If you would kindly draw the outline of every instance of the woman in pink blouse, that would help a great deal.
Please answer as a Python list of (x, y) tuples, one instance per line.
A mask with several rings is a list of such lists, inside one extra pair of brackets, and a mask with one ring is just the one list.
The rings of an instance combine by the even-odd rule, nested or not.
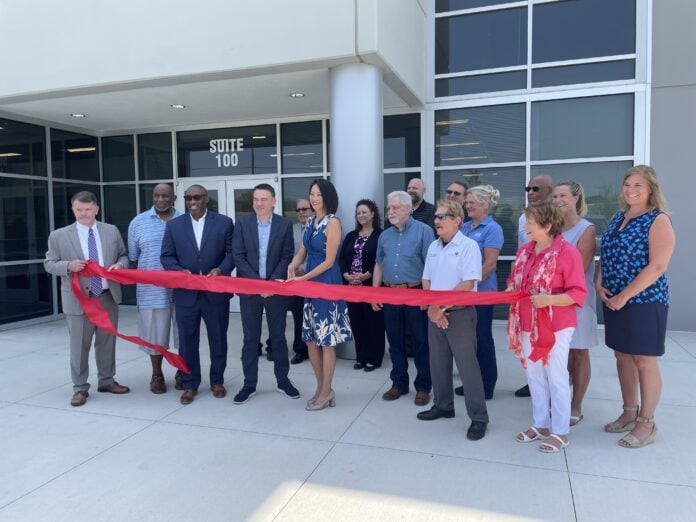
[(544, 441), (538, 448), (541, 452), (554, 453), (568, 446), (571, 398), (568, 369), (567, 368), (570, 342), (577, 323), (575, 308), (583, 305), (587, 292), (582, 259), (577, 249), (562, 238), (563, 217), (559, 209), (549, 203), (527, 208), (525, 230), (530, 241), (519, 248), (508, 282), (507, 290), (528, 292), (532, 297), (511, 305), (508, 329), (511, 350), (518, 356), (526, 370), (532, 401), (533, 425), (527, 431), (518, 433), (516, 440), (520, 442)]

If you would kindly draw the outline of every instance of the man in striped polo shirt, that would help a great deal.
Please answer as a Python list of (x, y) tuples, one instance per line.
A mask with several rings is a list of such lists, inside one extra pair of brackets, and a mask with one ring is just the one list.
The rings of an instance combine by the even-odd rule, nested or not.
[[(128, 243), (129, 259), (133, 262), (137, 262), (138, 269), (155, 270), (163, 270), (160, 258), (162, 241), (167, 221), (181, 214), (174, 206), (175, 197), (173, 188), (170, 184), (162, 183), (155, 186), (153, 193), (153, 207), (136, 216), (129, 225), (128, 234)], [(146, 341), (169, 348), (170, 330), (173, 326), (173, 346), (178, 352), (178, 334), (175, 321), (171, 290), (150, 285), (137, 284), (137, 299), (139, 323), (139, 336)], [(149, 354), (152, 366), (152, 376), (150, 387), (151, 393), (160, 394), (166, 392), (166, 386), (162, 370), (162, 355), (146, 347), (140, 348)], [(183, 389), (180, 372), (177, 371), (175, 378), (175, 389)]]

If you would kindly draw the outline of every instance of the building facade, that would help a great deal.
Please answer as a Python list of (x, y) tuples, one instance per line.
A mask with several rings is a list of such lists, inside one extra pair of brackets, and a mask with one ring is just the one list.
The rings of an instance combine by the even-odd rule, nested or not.
[[(251, 211), (250, 188), (263, 181), (276, 187), (284, 214), (294, 220), (294, 204), (316, 176), (330, 178), (338, 188), (345, 231), (353, 225), (353, 205), (364, 196), (383, 203), (384, 193), (404, 188), (412, 176), (425, 180), (427, 201), (438, 200), (452, 180), (497, 186), (502, 198), (494, 214), (506, 234), (498, 272), (502, 282), (517, 249), (516, 223), (525, 203), (524, 186), (533, 175), (548, 171), (557, 182), (572, 179), (584, 184), (591, 219), (600, 235), (615, 211), (623, 173), (634, 163), (655, 165), (670, 204), (679, 244), (670, 269), (671, 296), (670, 329), (695, 330), (690, 311), (696, 289), (689, 268), (696, 246), (685, 215), (694, 177), (686, 175), (696, 102), (696, 59), (686, 51), (696, 42), (690, 28), (696, 20), (696, 7), (692, 1), (609, 0), (309, 0), (257, 2), (207, 0), (195, 5), (179, 0), (94, 5), (87, 0), (25, 3), (0, 0), (0, 11), (11, 47), (0, 89), (0, 326), (59, 314), (57, 282), (43, 272), (42, 262), (49, 231), (72, 222), (69, 199), (78, 190), (92, 189), (101, 199), (101, 218), (118, 226), (124, 235), (133, 216), (150, 207), (152, 190), (158, 182), (172, 182), (180, 195), (192, 183), (204, 184), (211, 194), (214, 208), (233, 217)], [(28, 27), (35, 42), (25, 46)], [(125, 300), (135, 302), (132, 290)]]

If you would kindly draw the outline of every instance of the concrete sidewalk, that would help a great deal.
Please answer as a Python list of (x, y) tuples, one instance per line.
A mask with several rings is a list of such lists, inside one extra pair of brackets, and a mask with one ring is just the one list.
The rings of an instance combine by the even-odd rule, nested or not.
[[(371, 373), (352, 370), (352, 361), (338, 360), (335, 382), (337, 407), (315, 412), (305, 412), (306, 397), (314, 391), (315, 381), (308, 361), (291, 367), (291, 378), (304, 397), (294, 401), (276, 392), (272, 363), (261, 360), (258, 393), (246, 405), (234, 406), (231, 398), (241, 386), (241, 330), (239, 314), (232, 314), (228, 336), (230, 347), (226, 376), (227, 398), (216, 399), (209, 393), (206, 376), (194, 403), (183, 407), (173, 386), (173, 369), (167, 368), (168, 393), (156, 396), (149, 392), (150, 366), (146, 355), (128, 343), (117, 342), (117, 381), (132, 387), (128, 396), (97, 393), (94, 365), (91, 371), (92, 392), (85, 407), (71, 408), (67, 331), (63, 320), (0, 332), (0, 439), (4, 445), (0, 462), (0, 521), (66, 521), (351, 520), (511, 520), (598, 521), (693, 520), (696, 509), (696, 452), (692, 451), (696, 432), (696, 334), (669, 332), (667, 354), (660, 360), (665, 389), (655, 418), (659, 428), (656, 444), (637, 450), (621, 449), (616, 443), (620, 436), (603, 433), (602, 425), (618, 416), (622, 405), (612, 351), (602, 346), (592, 349), (592, 379), (584, 407), (584, 420), (571, 430), (569, 448), (549, 456), (536, 451), (537, 444), (516, 444), (514, 434), (530, 425), (530, 400), (515, 398), (512, 392), (525, 382), (518, 360), (508, 351), (503, 324), (494, 327), (498, 353), (499, 379), (494, 399), (488, 402), (491, 424), (484, 440), (469, 442), (464, 436), (469, 423), (462, 398), (457, 398), (457, 417), (430, 422), (417, 421), (413, 392), (390, 404), (380, 397), (390, 387), (388, 355), (383, 367)], [(133, 307), (122, 307), (120, 331), (136, 334), (136, 313)], [(205, 337), (201, 345), (204, 372), (208, 365)]]

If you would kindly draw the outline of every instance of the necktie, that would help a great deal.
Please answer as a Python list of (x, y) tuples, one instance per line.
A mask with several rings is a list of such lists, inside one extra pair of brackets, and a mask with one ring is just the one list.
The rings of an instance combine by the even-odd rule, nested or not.
[[(97, 248), (96, 239), (93, 231), (90, 227), (88, 235), (88, 247), (89, 259), (99, 263), (98, 251)], [(95, 296), (101, 295), (103, 290), (102, 287), (102, 282), (100, 277), (96, 276), (90, 278), (89, 285), (89, 289), (91, 294)]]

